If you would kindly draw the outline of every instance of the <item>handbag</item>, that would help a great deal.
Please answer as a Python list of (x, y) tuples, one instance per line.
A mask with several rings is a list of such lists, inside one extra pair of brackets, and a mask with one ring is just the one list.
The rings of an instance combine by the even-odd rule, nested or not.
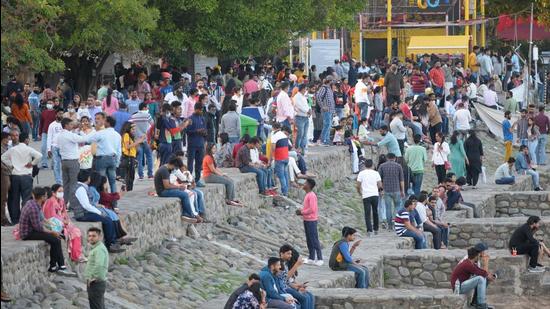
[(447, 161), (444, 162), (444, 166), (445, 170), (451, 170), (452, 168), (451, 162), (447, 160)]

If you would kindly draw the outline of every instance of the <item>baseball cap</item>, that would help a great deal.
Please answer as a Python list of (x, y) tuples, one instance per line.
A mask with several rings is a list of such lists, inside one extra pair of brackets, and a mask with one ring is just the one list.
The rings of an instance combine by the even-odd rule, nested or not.
[(482, 252), (488, 250), (488, 246), (485, 243), (481, 242), (479, 243), (477, 243), (474, 247), (478, 252)]

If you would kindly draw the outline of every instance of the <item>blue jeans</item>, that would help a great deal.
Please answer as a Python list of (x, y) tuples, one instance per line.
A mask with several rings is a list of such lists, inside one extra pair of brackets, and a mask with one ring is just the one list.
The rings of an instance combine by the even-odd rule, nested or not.
[(138, 171), (138, 176), (141, 178), (145, 177), (144, 176), (144, 163), (148, 164), (147, 165), (147, 173), (149, 177), (153, 177), (153, 164), (154, 166), (152, 155), (152, 151), (148, 143), (145, 142), (140, 144), (137, 148)]
[(266, 175), (266, 188), (271, 188), (275, 187), (275, 185), (273, 177), (273, 168), (271, 167), (267, 167), (269, 168), (262, 168)]
[(356, 288), (368, 288), (369, 284), (369, 273), (367, 267), (360, 265), (359, 265), (352, 264), (348, 265), (346, 270), (351, 271), (355, 273), (356, 284)]
[(397, 209), (399, 209), (401, 206), (402, 199), (401, 198), (400, 192), (385, 192), (383, 197), (385, 205), (386, 211), (386, 217), (388, 225), (393, 226), (393, 217)]
[(195, 188), (196, 189), (191, 189), (196, 195), (195, 204), (195, 208), (200, 215), (202, 215), (205, 213), (205, 209), (204, 194), (203, 192)]
[(275, 163), (275, 173), (279, 179), (279, 180), (281, 184), (281, 189), (282, 195), (286, 196), (288, 195), (289, 187), (289, 179), (290, 179), (288, 167), (288, 159), (286, 160), (276, 160)]
[(181, 190), (177, 189), (167, 189), (162, 191), (159, 195), (161, 197), (176, 197), (180, 199), (181, 203), (181, 215), (184, 216), (192, 218), (196, 217), (192, 214), (192, 210), (189, 197), (187, 193)]
[(33, 140), (37, 140), (38, 136), (39, 128), (40, 116), (40, 112), (36, 111), (31, 111), (32, 123), (33, 121), (32, 130), (32, 136)]
[(448, 246), (448, 241), (449, 231), (449, 227), (444, 228), (446, 227), (439, 226), (439, 228), (441, 231), (441, 239), (443, 243), (447, 248)]
[(201, 177), (202, 167), (202, 163), (205, 153), (205, 149), (204, 145), (197, 146), (189, 145), (188, 148), (187, 159), (187, 163), (189, 171), (192, 172), (194, 171), (195, 181), (198, 182)]
[(412, 237), (415, 241), (415, 249), (426, 249), (427, 247), (426, 239), (425, 239), (424, 235), (419, 235), (416, 233), (409, 230), (407, 230), (399, 237)]
[(237, 144), (239, 142), (240, 138), (239, 136), (229, 136), (228, 139), (229, 137), (229, 142), (234, 145), (235, 144)]
[(160, 165), (163, 165), (167, 163), (169, 159), (172, 154), (172, 147), (171, 143), (159, 143), (158, 151), (158, 155), (160, 158)]
[(360, 110), (360, 115), (361, 119), (368, 119), (368, 103), (366, 102), (358, 102), (358, 106)]
[(48, 162), (47, 143), (47, 133), (43, 133), (42, 135), (41, 133), (41, 148), (42, 158), (40, 163), (40, 167), (44, 168), (48, 168)]
[(311, 260), (323, 260), (321, 247), (318, 235), (318, 231), (317, 227), (318, 221), (304, 221), (304, 227), (307, 245), (309, 256), (307, 257)]
[(117, 164), (115, 155), (110, 155), (106, 156), (96, 156), (96, 165), (95, 167), (97, 172), (103, 176), (106, 176), (109, 183), (111, 193), (117, 192), (116, 185), (116, 174)]
[(403, 121), (403, 125), (407, 127), (411, 128), (412, 132), (413, 130), (413, 135), (418, 135), (422, 136), (422, 131), (421, 127), (417, 126), (416, 124), (409, 120), (405, 119)]
[(475, 276), (465, 281), (460, 284), (460, 294), (467, 294), (472, 290), (476, 289), (477, 299), (477, 304), (486, 304), (486, 293), (487, 279), (481, 276)]
[(78, 221), (85, 222), (101, 222), (103, 231), (105, 236), (104, 237), (105, 245), (108, 247), (116, 242), (116, 237), (115, 228), (114, 224), (112, 220), (109, 216), (103, 216), (95, 213), (87, 212), (81, 217), (75, 219)]
[(413, 173), (415, 172), (411, 173), (411, 182), (412, 180), (414, 194), (418, 197), (420, 193), (423, 179), (423, 173)]
[(524, 139), (520, 139), (520, 145), (523, 145), (528, 146), (528, 139), (526, 138)]
[(537, 160), (537, 164), (541, 165), (545, 165), (546, 163), (546, 146), (548, 139), (548, 134), (540, 134), (539, 138), (538, 139), (538, 143), (535, 151)]
[(495, 183), (501, 185), (509, 184), (513, 184), (515, 181), (515, 177), (513, 176), (509, 176), (511, 177), (503, 177), (499, 179), (495, 179)]
[(533, 188), (536, 188), (540, 186), (539, 181), (539, 176), (538, 172), (531, 169), (527, 169), (529, 170), (525, 170), (525, 174), (532, 176)]
[(266, 176), (267, 178), (265, 171), (262, 170), (251, 166), (245, 166), (240, 168), (240, 172), (245, 173), (255, 173), (256, 175), (256, 179), (260, 194), (265, 192), (266, 184)]
[(344, 117), (344, 108), (335, 108), (336, 115), (337, 115), (339, 119), (345, 118)]
[(330, 145), (330, 132), (332, 121), (332, 113), (330, 112), (322, 112), (323, 122), (322, 130), (321, 135), (321, 142), (326, 145)]
[(297, 300), (300, 305), (301, 309), (314, 309), (315, 307), (315, 298), (311, 292), (307, 291), (303, 293), (298, 291), (298, 290), (290, 287), (286, 289), (286, 293), (290, 294)]
[(536, 140), (528, 141), (529, 156), (531, 159), (531, 163), (534, 164), (539, 164), (537, 160), (537, 156), (536, 154), (538, 143), (538, 139), (534, 139)]
[(296, 137), (295, 146), (297, 148), (302, 149), (302, 153), (305, 153), (305, 148), (306, 150), (308, 140), (307, 139), (307, 135), (309, 123), (309, 119), (308, 117), (300, 116), (296, 116), (295, 120), (297, 129), (297, 133)]
[(59, 150), (60, 149), (56, 147), (52, 147), (52, 151), (51, 149), (52, 155), (53, 167), (54, 177), (57, 184), (63, 184), (62, 179), (61, 156)]

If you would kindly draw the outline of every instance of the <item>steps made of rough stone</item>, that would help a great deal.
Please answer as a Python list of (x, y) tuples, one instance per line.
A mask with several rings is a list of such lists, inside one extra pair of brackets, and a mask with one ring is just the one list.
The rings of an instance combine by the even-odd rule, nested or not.
[(393, 308), (466, 308), (466, 299), (465, 295), (455, 295), (448, 289), (426, 289), (418, 288), (413, 290), (397, 289), (371, 288), (367, 289), (310, 289), (315, 296), (316, 302), (316, 308), (321, 309), (352, 308), (354, 309)]

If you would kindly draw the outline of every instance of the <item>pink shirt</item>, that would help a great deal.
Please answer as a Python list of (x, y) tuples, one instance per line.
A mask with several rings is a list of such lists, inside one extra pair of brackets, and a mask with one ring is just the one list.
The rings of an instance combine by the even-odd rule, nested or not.
[(64, 202), (63, 199), (59, 200), (54, 197), (52, 197), (45, 201), (45, 202), (43, 206), (43, 211), (45, 219), (50, 219), (48, 218), (54, 217), (63, 221), (68, 217), (64, 206)]
[(196, 103), (195, 99), (193, 97), (189, 97), (183, 104), (185, 104), (185, 106), (182, 106), (182, 113), (184, 118), (189, 118), (194, 112), (194, 107)]
[(258, 88), (258, 84), (255, 80), (251, 79), (250, 79), (243, 84), (245, 94), (251, 94), (259, 90)]
[(305, 221), (317, 221), (318, 219), (318, 208), (317, 197), (315, 193), (314, 192), (310, 192), (305, 195), (303, 205), (304, 206), (301, 212), (303, 217), (304, 222)]
[(106, 99), (106, 98), (103, 99), (102, 104), (102, 110), (110, 116), (111, 115), (119, 109), (119, 107), (118, 100), (113, 96), (111, 96), (111, 102), (110, 106), (107, 106)]

